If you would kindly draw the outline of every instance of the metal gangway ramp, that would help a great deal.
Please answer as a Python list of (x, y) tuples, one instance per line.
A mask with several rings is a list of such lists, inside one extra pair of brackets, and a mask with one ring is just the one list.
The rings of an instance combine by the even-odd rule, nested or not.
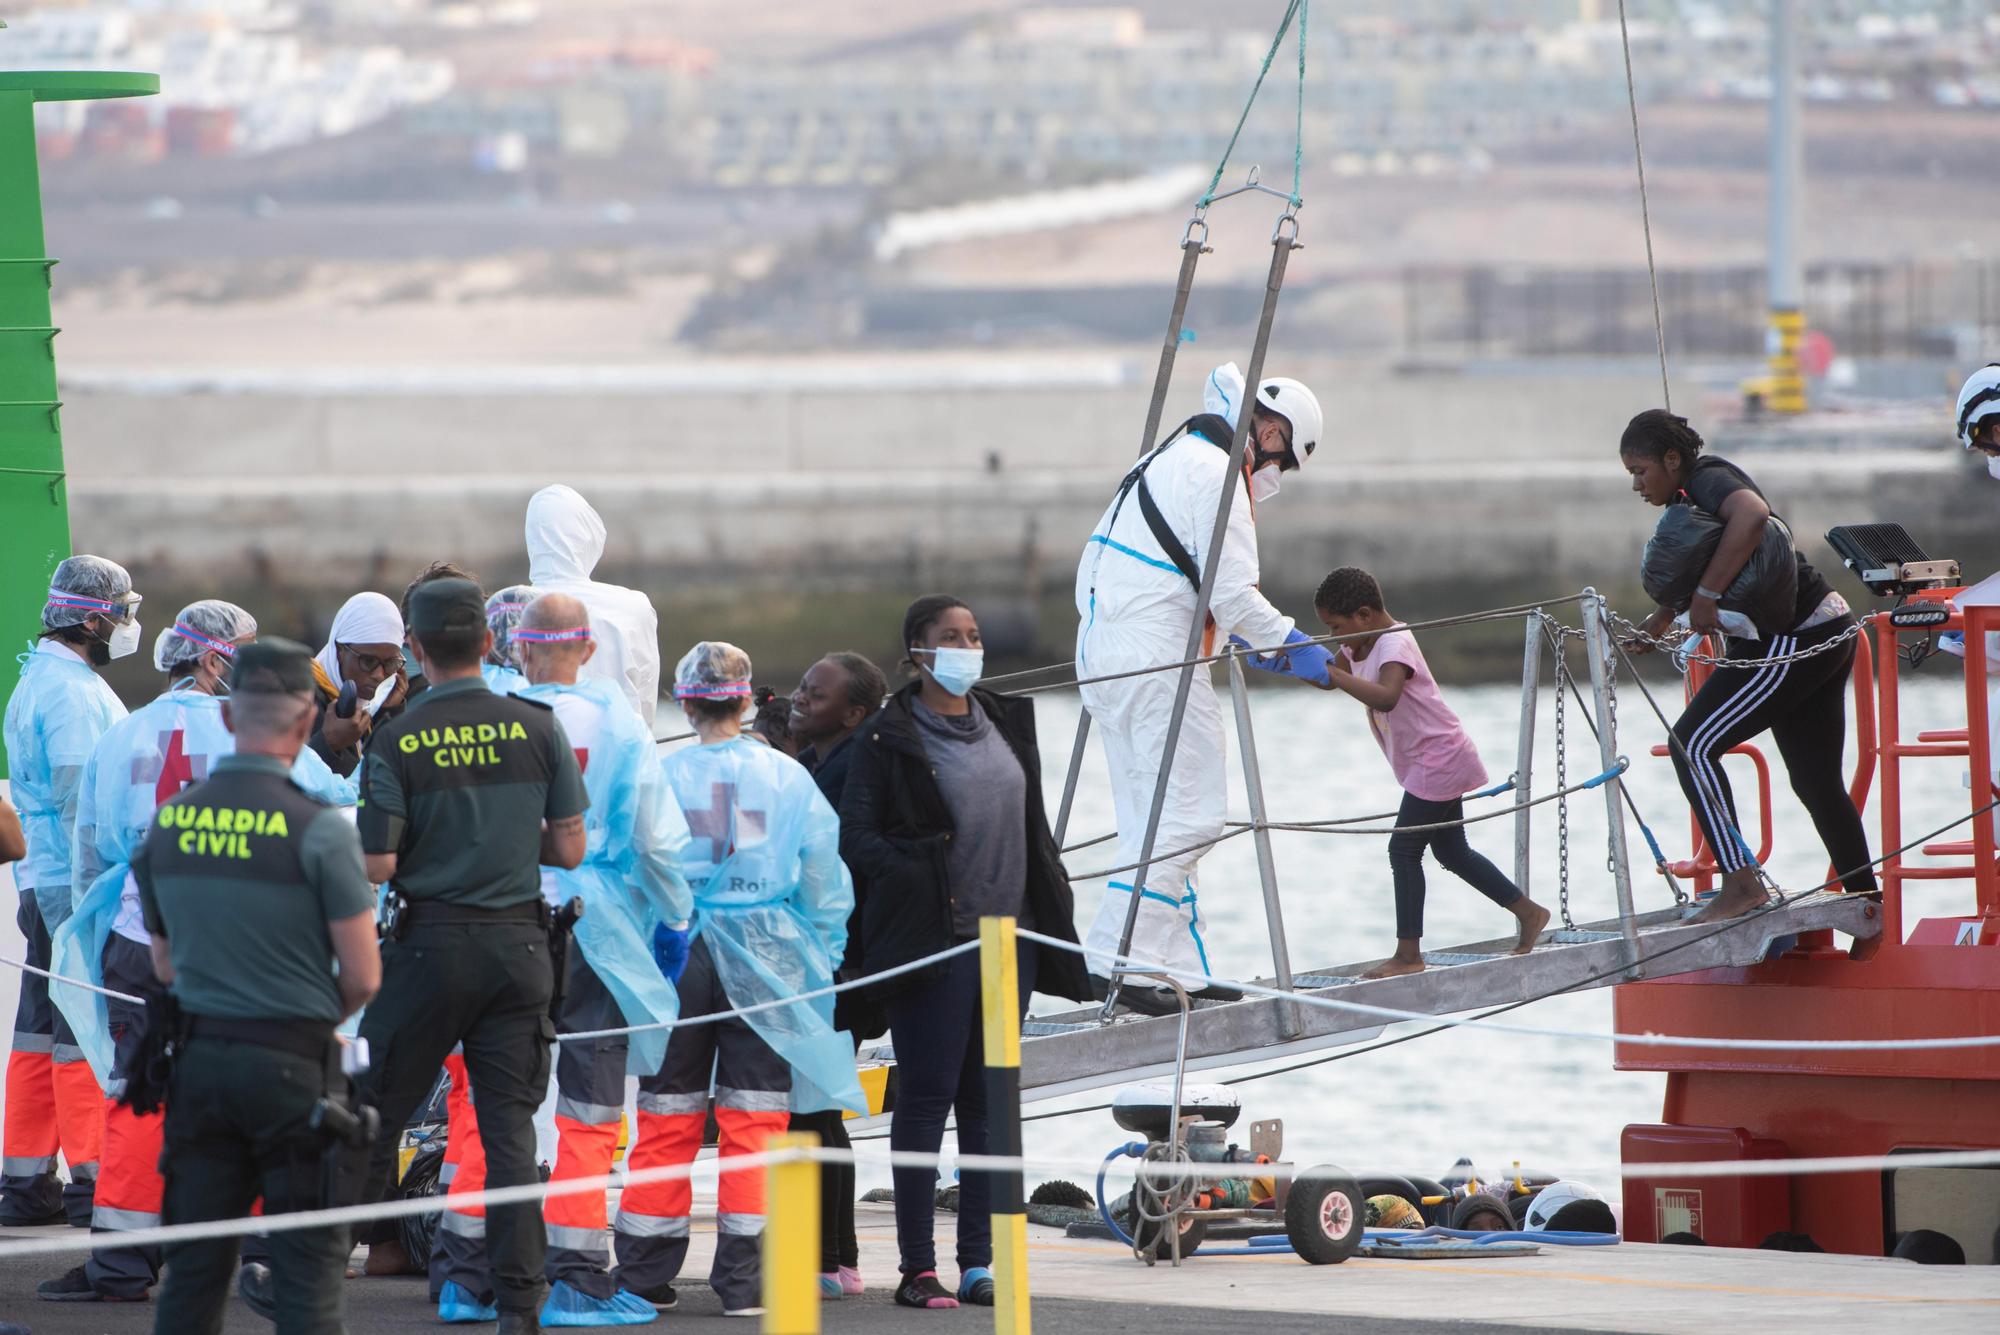
[[(1294, 975), (1291, 990), (1301, 996), (1436, 1016), (1529, 1002), (1564, 993), (1717, 968), (1743, 968), (1760, 962), (1799, 935), (1828, 929), (1860, 940), (1882, 931), (1881, 907), (1873, 896), (1818, 891), (1727, 924), (1689, 925), (1677, 908), (1648, 913), (1633, 920), (1641, 955), (1636, 971), (1628, 962), (1625, 934), (1617, 918), (1552, 932), (1527, 956), (1513, 956), (1511, 936), (1427, 953), (1423, 973), (1362, 981), (1366, 961)], [(1095, 1007), (1029, 1017), (1023, 1028), (1021, 1086), (1037, 1100), (1172, 1073), (1180, 1018), (1120, 1015), (1105, 1024)], [(1190, 1070), (1238, 1065), (1367, 1041), (1396, 1021), (1368, 1012), (1248, 996), (1241, 1001), (1196, 1001), (1188, 1020), (1187, 1065)], [(1258, 979), (1266, 988), (1277, 988), (1276, 979)]]

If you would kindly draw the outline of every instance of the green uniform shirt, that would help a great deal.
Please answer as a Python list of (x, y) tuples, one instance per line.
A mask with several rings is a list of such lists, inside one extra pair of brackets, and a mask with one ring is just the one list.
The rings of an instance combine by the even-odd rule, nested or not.
[(176, 978), (172, 990), (184, 1010), (198, 1016), (247, 1019), (304, 1019), (336, 1024), (342, 1017), (328, 923), (374, 911), (376, 895), (365, 874), (358, 836), (343, 814), (306, 794), (290, 780), (288, 765), (268, 756), (234, 755), (217, 759), (211, 778), (188, 788), (161, 808), (131, 865), (147, 929), (168, 942)]
[(359, 827), (365, 850), (398, 855), (393, 887), (413, 902), (441, 902), (488, 910), (512, 908), (541, 899), (540, 855), (543, 823), (579, 816), (589, 804), (575, 755), (552, 710), (544, 705), (494, 693), (476, 676), (432, 685), (398, 718), (372, 736), (361, 773)]

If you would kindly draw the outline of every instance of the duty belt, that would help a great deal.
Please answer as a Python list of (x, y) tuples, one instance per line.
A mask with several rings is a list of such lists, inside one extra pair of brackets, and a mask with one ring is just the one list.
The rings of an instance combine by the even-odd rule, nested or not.
[(194, 1016), (183, 1016), (184, 1041), (203, 1040), (237, 1042), (264, 1047), (316, 1062), (324, 1060), (333, 1041), (333, 1026), (327, 1022), (299, 1019), (254, 1019)]
[(479, 925), (491, 923), (521, 922), (547, 924), (550, 918), (550, 910), (545, 900), (538, 896), (535, 900), (498, 909), (493, 909), (442, 901), (424, 900), (406, 900), (402, 911), (406, 924), (413, 926), (442, 925)]

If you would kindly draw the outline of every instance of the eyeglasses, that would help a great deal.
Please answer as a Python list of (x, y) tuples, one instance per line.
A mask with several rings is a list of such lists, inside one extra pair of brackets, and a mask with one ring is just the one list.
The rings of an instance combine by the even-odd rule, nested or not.
[(386, 658), (365, 653), (351, 646), (341, 645), (341, 650), (351, 656), (361, 674), (390, 675), (402, 667), (402, 657), (400, 653)]

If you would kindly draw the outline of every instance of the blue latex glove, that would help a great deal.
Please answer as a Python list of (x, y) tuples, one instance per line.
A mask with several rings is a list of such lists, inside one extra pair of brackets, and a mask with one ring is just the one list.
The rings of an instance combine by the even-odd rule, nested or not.
[(687, 965), (692, 931), (685, 927), (677, 929), (663, 923), (656, 926), (652, 942), (653, 955), (662, 975), (670, 982), (678, 982)]
[[(1252, 667), (1275, 674), (1324, 685), (1329, 682), (1328, 670), (1334, 656), (1325, 646), (1311, 642), (1311, 638), (1294, 626), (1285, 643), (1293, 647), (1268, 655), (1247, 655), (1245, 661)], [(1250, 645), (1240, 637), (1232, 635), (1229, 642), (1243, 649), (1250, 649)]]

